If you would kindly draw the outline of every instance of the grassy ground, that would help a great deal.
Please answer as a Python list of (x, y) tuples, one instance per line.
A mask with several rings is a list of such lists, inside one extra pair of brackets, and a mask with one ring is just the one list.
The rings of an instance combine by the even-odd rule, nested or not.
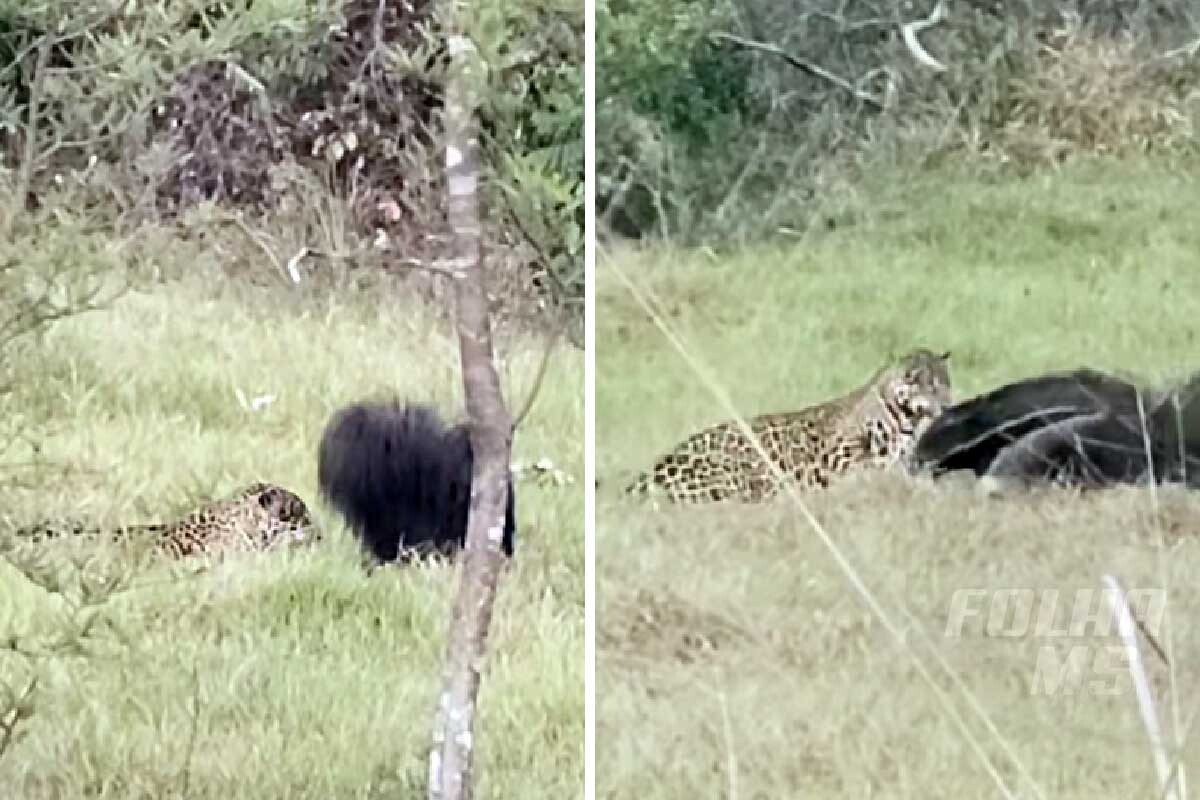
[[(17, 521), (64, 515), (102, 521), (153, 521), (258, 479), (281, 483), (306, 498), (328, 536), (314, 551), (233, 561), (205, 574), (181, 578), (159, 567), (135, 575), (131, 587), (100, 608), (95, 637), (86, 653), (58, 652), (31, 661), (0, 652), (0, 676), (12, 682), (35, 671), (40, 680), (23, 737), (0, 757), (0, 797), (354, 798), (423, 796), (429, 736), (456, 573), (445, 567), (387, 570), (366, 578), (355, 543), (316, 494), (315, 451), (321, 429), (333, 409), (362, 397), (400, 396), (434, 402), (450, 420), (463, 414), (457, 351), (448, 326), (388, 295), (321, 300), (270, 287), (204, 288), (204, 264), (191, 279), (129, 294), (109, 309), (60, 322), (15, 365), (16, 383), (0, 415), (24, 436), (3, 451), (1, 513)], [(582, 356), (559, 350), (532, 414), (516, 437), (513, 458), (526, 462), (545, 457), (576, 480), (571, 486), (519, 484), (518, 556), (501, 589), (482, 694), (478, 760), (482, 797), (578, 797), (582, 783), (583, 693)], [(0, 632), (28, 646), (48, 647), (63, 628), (62, 606), (12, 568), (0, 567)], [(518, 336), (503, 343), (503, 383), (514, 406), (526, 397), (541, 355), (540, 342)], [(255, 413), (239, 405), (238, 390), (248, 399), (273, 394), (275, 401)]]
[[(1200, 567), (1200, 498), (1173, 491), (1120, 490), (1089, 497), (1046, 490), (1006, 500), (988, 499), (961, 485), (931, 485), (885, 475), (852, 480), (806, 501), (906, 641), (902, 647), (851, 585), (818, 536), (787, 500), (761, 507), (654, 508), (620, 497), (620, 486), (686, 433), (730, 415), (641, 310), (617, 275), (619, 270), (658, 300), (664, 318), (744, 414), (796, 409), (841, 393), (862, 382), (888, 355), (920, 346), (950, 350), (955, 393), (960, 398), (1044, 370), (1085, 365), (1124, 372), (1157, 383), (1199, 368), (1200, 234), (1194, 219), (1200, 186), (1176, 170), (1145, 165), (1086, 165), (1026, 180), (939, 173), (899, 185), (868, 185), (829, 215), (829, 230), (788, 247), (725, 254), (654, 249), (601, 256), (597, 280), (598, 597), (598, 797), (995, 797), (1001, 782), (1020, 797), (1157, 797), (1152, 763), (1128, 677), (1105, 661), (1117, 639), (1092, 626), (1063, 633), (987, 616), (995, 590), (1022, 590), (1050, 615), (1050, 590), (1058, 590), (1057, 629), (1070, 628), (1076, 590), (1098, 589), (1102, 573), (1114, 571), (1128, 587), (1167, 587), (1169, 616), (1158, 632), (1173, 645), (1174, 673), (1148, 654), (1164, 722), (1193, 780), (1200, 765), (1199, 740), (1173, 728), (1174, 712), (1187, 725), (1199, 709), (1200, 647), (1194, 577)], [(960, 632), (948, 628), (958, 590), (984, 590)], [(1087, 658), (1081, 682), (1060, 681), (1062, 660)], [(949, 697), (944, 703), (918, 672), (914, 653)], [(1095, 594), (1089, 611), (1106, 620), (1103, 598)], [(960, 677), (969, 694), (956, 687), (935, 653)], [(970, 696), (995, 728), (992, 733), (970, 707)]]

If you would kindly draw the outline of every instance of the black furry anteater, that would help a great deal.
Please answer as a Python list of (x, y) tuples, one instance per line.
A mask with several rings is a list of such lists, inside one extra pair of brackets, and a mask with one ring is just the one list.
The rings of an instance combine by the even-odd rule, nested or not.
[[(431, 554), (451, 555), (465, 545), (473, 461), (468, 425), (445, 427), (436, 412), (425, 405), (392, 403), (354, 404), (335, 413), (323, 432), (318, 455), (318, 481), (322, 496), (344, 516), (365, 548), (381, 562)], [(515, 537), (515, 496), (510, 478), (502, 551), (512, 557)]]
[(924, 432), (915, 449), (914, 462), (936, 473), (964, 469), (979, 475), (1033, 482), (1046, 481), (1096, 487), (1117, 483), (1154, 482), (1184, 482), (1200, 488), (1200, 374), (1171, 392), (1152, 392), (1103, 373), (1082, 369), (1071, 372), (1046, 375), (1012, 383), (948, 409)]

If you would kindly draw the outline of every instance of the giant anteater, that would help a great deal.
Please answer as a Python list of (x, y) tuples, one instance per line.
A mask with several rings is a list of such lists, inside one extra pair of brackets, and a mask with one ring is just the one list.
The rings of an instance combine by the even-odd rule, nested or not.
[(949, 408), (927, 428), (916, 445), (913, 461), (917, 468), (928, 468), (935, 474), (953, 470), (971, 470), (977, 475), (1028, 483), (1047, 481), (1089, 487), (1148, 481), (1185, 482), (1200, 489), (1200, 373), (1175, 391), (1151, 393), (1120, 379), (1091, 370), (1081, 369), (1066, 373), (1056, 373), (1019, 381)]
[[(318, 457), (318, 482), (322, 496), (346, 519), (358, 539), (373, 556), (385, 562), (434, 554), (449, 556), (465, 546), (473, 461), (468, 425), (445, 427), (437, 414), (430, 406), (393, 403), (356, 403), (335, 413), (327, 424), (320, 443)], [(509, 558), (513, 555), (515, 534), (515, 495), (510, 476), (502, 549)]]

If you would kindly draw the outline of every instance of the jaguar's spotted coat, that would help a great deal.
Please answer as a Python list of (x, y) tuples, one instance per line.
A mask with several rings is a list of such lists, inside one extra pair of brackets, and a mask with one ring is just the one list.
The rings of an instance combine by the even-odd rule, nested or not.
[(36, 543), (67, 536), (108, 537), (114, 542), (136, 545), (144, 541), (165, 557), (180, 558), (195, 555), (221, 555), (229, 553), (271, 550), (318, 540), (320, 536), (303, 501), (287, 489), (269, 483), (254, 483), (224, 499), (208, 503), (174, 522), (124, 526), (113, 529), (96, 528), (72, 523), (42, 523), (17, 529), (15, 533), (18, 539)]
[(858, 469), (883, 468), (899, 463), (907, 464), (916, 437), (951, 401), (948, 353), (938, 355), (920, 348), (878, 370), (864, 385), (842, 397), (796, 412), (764, 414), (747, 422), (768, 461), (737, 422), (724, 422), (695, 433), (660, 458), (625, 490), (629, 493), (662, 495), (674, 502), (705, 502), (729, 500), (761, 502), (777, 494), (781, 487), (780, 475), (792, 479), (802, 489), (825, 487), (837, 477)]

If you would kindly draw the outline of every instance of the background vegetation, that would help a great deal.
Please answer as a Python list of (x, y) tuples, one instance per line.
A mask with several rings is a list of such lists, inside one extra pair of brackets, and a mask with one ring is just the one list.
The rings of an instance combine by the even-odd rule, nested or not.
[[(0, 554), (0, 794), (16, 797), (367, 797), (420, 795), (427, 777), (426, 754), (453, 583), (452, 568), (414, 568), (364, 576), (358, 549), (315, 495), (315, 448), (321, 427), (335, 408), (357, 399), (394, 395), (434, 403), (450, 419), (462, 417), (461, 380), (440, 267), (446, 230), (439, 122), (445, 49), (436, 5), (359, 2), (80, 3), (0, 3)], [(582, 5), (535, 1), (479, 4), (473, 35), (490, 69), (480, 118), (485, 132), (485, 235), (498, 355), (508, 402), (518, 407), (532, 386), (549, 335), (582, 323)], [(572, 349), (552, 355), (542, 393), (513, 445), (520, 465), (519, 554), (499, 599), (481, 705), (480, 794), (486, 797), (578, 795), (583, 776), (582, 355)], [(144, 564), (95, 547), (17, 548), (12, 529), (38, 519), (75, 518), (96, 524), (166, 520), (256, 479), (278, 482), (301, 495), (318, 516), (327, 540), (309, 553), (237, 561), (203, 572)]]
[[(0, 178), (13, 218), (20, 209), (52, 211), (129, 231), (148, 222), (174, 221), (194, 236), (250, 238), (249, 259), (282, 272), (291, 259), (304, 274), (392, 270), (422, 273), (441, 257), (445, 231), (439, 125), (445, 52), (437, 3), (381, 4), (370, 1), (90, 4), (49, 0), (0, 6)], [(578, 315), (582, 286), (582, 8), (555, 0), (531, 0), (525, 3), (479, 3), (473, 34), (488, 67), (488, 87), (480, 101), (485, 135), (488, 237), (498, 304), (533, 318)]]
[[(1073, 155), (1194, 154), (1198, 99), (1200, 20), (1188, 0), (1105, 0), (1101, 2), (914, 2), (814, 0), (788, 5), (752, 0), (680, 0), (652, 5), (600, 0), (598, 13), (598, 193), (601, 216), (618, 235), (709, 243), (760, 240), (765, 236), (788, 236), (827, 224), (827, 209), (860, 177), (951, 161), (970, 162), (977, 171), (1006, 174), (1054, 167)], [(922, 61), (906, 41), (904, 27), (933, 18), (937, 22), (913, 34), (932, 61)], [(775, 53), (743, 46), (726, 34), (777, 48)]]

